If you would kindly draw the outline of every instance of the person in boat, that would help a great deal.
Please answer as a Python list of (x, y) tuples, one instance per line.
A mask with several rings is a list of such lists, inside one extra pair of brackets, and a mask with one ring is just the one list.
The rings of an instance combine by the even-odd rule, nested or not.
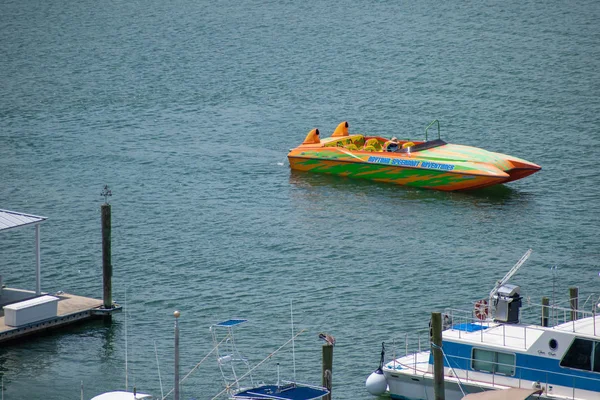
[(388, 152), (393, 152), (399, 149), (400, 145), (398, 140), (396, 137), (392, 137), (390, 140), (384, 143), (384, 150)]

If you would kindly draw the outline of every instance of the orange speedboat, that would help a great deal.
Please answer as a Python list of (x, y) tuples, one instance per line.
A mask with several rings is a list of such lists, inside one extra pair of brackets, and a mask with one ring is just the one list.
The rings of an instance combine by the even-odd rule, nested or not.
[[(540, 166), (519, 158), (474, 147), (447, 143), (441, 139), (439, 121), (435, 120), (425, 130), (425, 141), (405, 140), (349, 133), (347, 122), (342, 122), (330, 137), (321, 139), (319, 129), (311, 130), (301, 145), (289, 152), (288, 157), (292, 169), (393, 183), (408, 186), (446, 191), (471, 190), (501, 184), (523, 178), (541, 170)], [(438, 138), (434, 140), (427, 140), (428, 129), (436, 122), (438, 129)]]

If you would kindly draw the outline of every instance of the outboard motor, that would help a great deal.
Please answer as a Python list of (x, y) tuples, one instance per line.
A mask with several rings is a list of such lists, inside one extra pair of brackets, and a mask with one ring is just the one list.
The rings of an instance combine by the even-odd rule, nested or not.
[(520, 286), (509, 284), (505, 284), (499, 288), (493, 298), (495, 309), (494, 321), (498, 322), (513, 323), (519, 323), (520, 319), (519, 313), (522, 302), (522, 298), (520, 295)]

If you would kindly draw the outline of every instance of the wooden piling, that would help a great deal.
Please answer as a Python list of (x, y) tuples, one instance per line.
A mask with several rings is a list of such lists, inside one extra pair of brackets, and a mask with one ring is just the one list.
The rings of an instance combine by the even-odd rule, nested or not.
[(578, 319), (578, 287), (570, 287), (569, 289), (570, 297), (571, 319), (573, 321)]
[(444, 377), (444, 365), (442, 349), (442, 320), (441, 313), (437, 312), (433, 312), (431, 318), (431, 350), (434, 357), (434, 400), (445, 400)]
[(329, 390), (329, 394), (323, 397), (323, 400), (331, 400), (332, 380), (333, 351), (334, 344), (327, 343), (322, 346), (322, 386)]
[(541, 322), (541, 326), (546, 327), (550, 326), (549, 325), (549, 298), (544, 296), (543, 298), (542, 296), (542, 311)]
[(112, 308), (112, 275), (111, 252), (111, 206), (107, 203), (101, 204), (102, 232), (102, 251), (103, 273), (103, 306), (106, 310)]

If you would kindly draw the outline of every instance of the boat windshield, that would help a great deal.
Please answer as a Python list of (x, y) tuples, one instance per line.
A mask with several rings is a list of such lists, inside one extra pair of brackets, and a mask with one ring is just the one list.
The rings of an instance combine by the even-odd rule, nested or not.
[(433, 148), (442, 146), (448, 144), (443, 140), (439, 139), (435, 139), (437, 140), (428, 141), (418, 144), (415, 145), (408, 148), (399, 148), (399, 149), (394, 151), (394, 152), (401, 153), (412, 153)]

